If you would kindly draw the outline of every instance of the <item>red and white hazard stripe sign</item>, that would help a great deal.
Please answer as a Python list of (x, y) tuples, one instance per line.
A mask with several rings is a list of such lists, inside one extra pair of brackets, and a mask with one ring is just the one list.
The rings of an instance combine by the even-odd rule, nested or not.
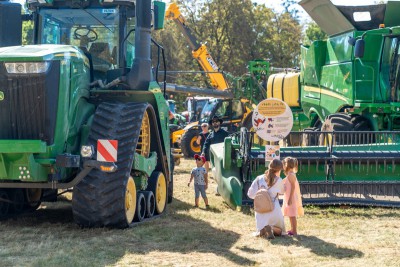
[(98, 140), (97, 145), (97, 161), (108, 162), (116, 162), (117, 160), (118, 140)]

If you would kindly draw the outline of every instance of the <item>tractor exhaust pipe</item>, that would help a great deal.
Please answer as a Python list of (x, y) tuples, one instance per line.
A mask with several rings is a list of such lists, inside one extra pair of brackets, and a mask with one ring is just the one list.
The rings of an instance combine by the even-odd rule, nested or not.
[(150, 47), (151, 43), (151, 0), (136, 0), (136, 18), (135, 41), (135, 57), (130, 71), (127, 75), (127, 82), (131, 90), (144, 90), (148, 88), (152, 77), (151, 72), (151, 56), (150, 58), (151, 51)]

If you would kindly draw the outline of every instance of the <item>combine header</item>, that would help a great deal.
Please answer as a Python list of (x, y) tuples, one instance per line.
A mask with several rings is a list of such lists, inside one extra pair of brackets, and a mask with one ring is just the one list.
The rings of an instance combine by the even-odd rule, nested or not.
[[(400, 173), (399, 169), (400, 157), (400, 132), (323, 132), (319, 133), (301, 132), (292, 133), (304, 139), (313, 138), (325, 141), (325, 145), (315, 146), (283, 147), (280, 151), (280, 158), (288, 156), (296, 157), (299, 162), (298, 180), (300, 184), (304, 204), (327, 205), (339, 205), (343, 204), (373, 206), (387, 206), (400, 207)], [(212, 172), (218, 183), (218, 191), (232, 208), (239, 208), (243, 205), (251, 204), (253, 200), (247, 199), (247, 191), (255, 177), (265, 172), (265, 147), (254, 144), (254, 133), (242, 128), (241, 132), (226, 138), (224, 144), (220, 144), (211, 146), (211, 154)], [(340, 142), (346, 142), (346, 145), (341, 145)]]

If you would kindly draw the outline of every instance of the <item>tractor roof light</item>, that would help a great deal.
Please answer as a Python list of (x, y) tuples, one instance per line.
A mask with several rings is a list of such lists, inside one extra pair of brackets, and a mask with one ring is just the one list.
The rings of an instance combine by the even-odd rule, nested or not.
[(49, 69), (50, 63), (48, 62), (9, 62), (4, 64), (8, 73), (13, 74), (26, 74), (41, 73), (45, 73)]

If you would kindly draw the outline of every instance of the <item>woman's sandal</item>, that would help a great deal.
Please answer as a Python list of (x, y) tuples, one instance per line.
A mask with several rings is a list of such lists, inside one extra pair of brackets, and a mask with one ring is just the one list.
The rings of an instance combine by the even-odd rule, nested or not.
[(293, 237), (294, 235), (295, 234), (291, 231), (289, 231), (288, 230), (287, 235)]

